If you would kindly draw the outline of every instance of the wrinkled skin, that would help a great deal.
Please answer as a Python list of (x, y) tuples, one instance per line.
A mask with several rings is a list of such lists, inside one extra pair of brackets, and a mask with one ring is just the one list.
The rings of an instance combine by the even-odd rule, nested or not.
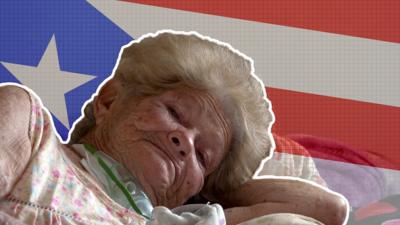
[[(181, 130), (196, 128), (204, 135), (203, 129), (208, 128), (205, 133), (210, 135), (206, 140), (214, 140), (209, 143), (200, 145), (202, 139), (194, 139), (193, 144), (198, 149), (210, 149), (215, 151), (211, 161), (218, 162), (226, 154), (231, 136), (229, 126), (224, 125), (223, 114), (219, 114), (218, 104), (212, 103), (213, 98), (204, 93), (184, 101), (173, 98), (172, 102), (184, 106), (183, 102), (189, 102), (203, 99), (213, 113), (203, 121), (202, 116), (208, 115), (207, 111), (194, 110), (192, 116), (194, 125), (188, 126), (169, 118), (164, 107), (169, 96), (181, 95), (182, 90), (165, 93), (155, 98), (132, 101), (123, 100), (123, 96), (118, 96), (118, 86), (111, 82), (103, 87), (94, 105), (97, 122), (96, 128), (80, 141), (92, 144), (111, 155), (129, 167), (140, 179), (151, 199), (155, 205), (176, 206), (201, 187), (204, 175), (210, 173), (214, 166), (210, 166), (202, 171), (193, 147), (189, 153), (184, 153), (178, 158), (183, 149), (177, 148), (182, 145), (161, 150), (143, 140), (155, 141), (170, 140), (175, 143), (173, 138), (167, 139), (164, 134), (168, 131), (154, 129), (152, 125), (164, 124), (166, 128), (171, 126)], [(328, 225), (341, 225), (345, 220), (348, 210), (348, 205), (343, 198), (317, 186), (297, 180), (267, 179), (249, 180), (236, 190), (219, 196), (215, 201), (232, 208), (224, 209), (228, 225), (235, 224), (260, 216), (283, 212), (300, 214), (314, 218)], [(20, 88), (12, 86), (0, 87), (0, 125), (0, 140), (0, 174), (0, 201), (9, 194), (15, 183), (20, 177), (29, 161), (31, 153), (31, 145), (27, 130), (29, 122), (30, 108), (30, 100), (25, 91)], [(19, 221), (0, 211), (0, 224), (7, 223), (15, 224)], [(189, 92), (183, 94), (185, 99), (196, 92)], [(129, 118), (139, 118), (134, 124)], [(217, 129), (211, 125), (221, 123)], [(173, 115), (179, 113), (168, 110)], [(184, 108), (196, 108), (191, 105)], [(161, 146), (168, 146), (168, 141)], [(186, 171), (191, 173), (180, 172), (178, 176), (178, 171)], [(166, 115), (159, 118), (155, 115)], [(151, 135), (155, 139), (147, 139)], [(177, 198), (172, 190), (176, 190)], [(106, 138), (102, 142), (101, 137)], [(207, 108), (202, 105), (202, 109)]]
[(203, 91), (188, 89), (171, 90), (156, 96), (144, 97), (140, 99), (133, 98), (118, 91), (119, 87), (114, 81), (105, 85), (94, 102), (94, 112), (96, 120), (96, 127), (84, 138), (84, 142), (89, 142), (126, 166), (139, 180), (154, 205), (163, 205), (169, 207), (175, 207), (182, 204), (189, 198), (199, 192), (203, 186), (205, 177), (216, 169), (228, 151), (231, 137), (230, 123), (226, 118), (220, 105), (213, 96)]

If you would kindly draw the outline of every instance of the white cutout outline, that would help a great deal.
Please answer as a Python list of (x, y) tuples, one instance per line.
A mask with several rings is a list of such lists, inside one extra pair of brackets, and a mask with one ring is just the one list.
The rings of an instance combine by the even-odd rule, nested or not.
[(49, 116), (51, 125), (54, 131), (56, 136), (62, 144), (68, 144), (71, 138), (71, 134), (75, 128), (75, 126), (84, 116), (84, 110), (87, 105), (94, 100), (95, 96), (99, 93), (101, 89), (108, 81), (114, 77), (117, 68), (121, 59), (123, 50), (134, 43), (139, 43), (144, 39), (150, 37), (155, 37), (163, 33), (168, 33), (187, 36), (194, 35), (200, 39), (209, 41), (225, 47), (249, 61), (251, 65), (251, 75), (261, 84), (263, 91), (263, 98), (270, 106), (268, 109), (270, 114), (272, 115), (272, 119), (268, 127), (267, 135), (271, 141), (271, 148), (268, 156), (263, 159), (253, 175), (252, 179), (256, 180), (259, 179), (275, 179), (299, 181), (321, 188), (331, 194), (335, 195), (345, 201), (346, 207), (346, 216), (343, 225), (347, 224), (350, 209), (348, 200), (342, 194), (333, 191), (317, 183), (298, 177), (267, 175), (259, 175), (266, 162), (271, 159), (276, 147), (271, 130), (272, 126), (275, 122), (275, 116), (272, 110), (273, 107), (271, 102), (267, 97), (265, 85), (261, 79), (255, 74), (254, 62), (253, 59), (236, 49), (232, 47), (229, 43), (223, 42), (201, 34), (196, 31), (177, 31), (169, 29), (158, 30), (156, 33), (148, 33), (139, 37), (139, 38), (131, 41), (121, 47), (119, 54), (111, 74), (100, 83), (96, 90), (88, 100), (86, 100), (81, 109), (81, 114), (73, 123), (68, 133), (67, 140), (63, 141), (56, 129), (50, 111), (44, 106), (42, 101), (38, 95), (33, 90), (26, 86), (18, 83), (8, 82), (0, 83), (0, 87), (3, 86), (10, 85), (17, 86), (26, 90), (35, 97), (37, 98), (42, 107)]

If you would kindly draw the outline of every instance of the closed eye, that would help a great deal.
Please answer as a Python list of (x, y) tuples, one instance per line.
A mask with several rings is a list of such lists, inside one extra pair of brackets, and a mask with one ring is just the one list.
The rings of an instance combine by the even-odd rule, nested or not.
[(198, 150), (196, 150), (196, 155), (197, 159), (200, 163), (205, 170), (206, 168), (206, 163), (204, 155)]
[(170, 115), (172, 115), (175, 119), (179, 121), (180, 120), (180, 116), (179, 115), (173, 107), (169, 106), (167, 106), (167, 109)]

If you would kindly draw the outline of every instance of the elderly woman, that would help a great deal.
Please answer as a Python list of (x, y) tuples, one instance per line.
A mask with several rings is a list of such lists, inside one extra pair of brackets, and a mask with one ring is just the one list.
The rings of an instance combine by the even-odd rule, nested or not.
[(183, 204), (190, 198), (197, 195), (224, 206), (227, 224), (236, 224), (261, 216), (271, 214), (263, 219), (279, 225), (296, 221), (315, 221), (303, 224), (321, 224), (308, 217), (314, 218), (326, 224), (342, 224), (346, 211), (343, 200), (321, 188), (295, 180), (251, 180), (261, 161), (272, 151), (273, 141), (269, 131), (273, 120), (270, 105), (266, 98), (263, 84), (252, 73), (251, 61), (228, 47), (192, 33), (188, 35), (167, 33), (160, 34), (147, 37), (124, 48), (112, 77), (103, 84), (94, 97), (85, 107), (83, 115), (70, 134), (70, 144), (62, 144), (57, 137), (48, 112), (33, 93), (16, 86), (0, 87), (0, 222), (42, 224), (145, 224), (150, 216), (153, 222), (158, 219), (160, 224), (180, 224), (167, 221), (175, 216), (188, 224), (196, 224), (190, 218), (200, 218), (205, 215), (218, 215), (219, 207), (204, 205), (199, 208), (206, 209), (206, 213), (193, 210), (185, 217), (179, 217), (178, 212), (156, 207), (151, 215), (152, 206), (164, 206), (172, 209)]

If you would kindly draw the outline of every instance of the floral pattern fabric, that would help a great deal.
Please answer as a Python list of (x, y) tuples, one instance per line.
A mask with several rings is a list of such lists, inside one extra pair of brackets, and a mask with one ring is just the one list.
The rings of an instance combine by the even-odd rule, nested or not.
[(33, 94), (29, 93), (31, 102), (31, 110), (29, 132), (32, 145), (32, 152), (29, 164), (9, 195), (4, 199), (0, 201), (0, 210), (9, 215), (27, 224), (126, 224), (141, 225), (146, 223), (146, 219), (132, 211), (124, 208), (116, 203), (106, 195), (91, 177), (80, 165), (79, 158), (73, 151), (66, 146), (62, 144), (55, 134), (53, 125), (50, 117), (47, 111), (43, 107), (40, 101)]

